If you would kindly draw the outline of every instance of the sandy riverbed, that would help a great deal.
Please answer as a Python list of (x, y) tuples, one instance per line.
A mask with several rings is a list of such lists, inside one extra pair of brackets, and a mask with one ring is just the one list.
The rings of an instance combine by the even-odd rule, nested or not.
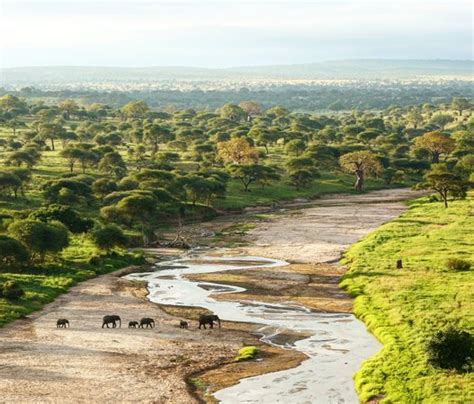
[[(213, 383), (215, 389), (234, 383), (241, 377), (294, 366), (303, 359), (299, 353), (264, 348), (264, 361), (255, 366), (247, 364), (222, 366), (221, 371), (203, 372), (209, 368), (214, 368), (229, 362), (242, 345), (259, 342), (249, 334), (251, 327), (241, 324), (228, 324), (221, 330), (203, 331), (178, 329), (176, 325), (179, 317), (188, 314), (182, 310), (167, 309), (168, 313), (145, 300), (143, 287), (132, 284), (111, 273), (80, 284), (41, 311), (0, 329), (0, 388), (3, 402), (106, 402), (113, 401), (168, 402), (185, 403), (195, 401), (184, 380), (187, 375), (198, 373), (205, 383)], [(248, 236), (249, 246), (237, 250), (245, 254), (278, 258), (297, 263), (315, 264), (337, 259), (342, 250), (375, 227), (401, 213), (406, 208), (400, 201), (417, 196), (412, 191), (389, 190), (358, 196), (333, 196), (318, 200), (315, 206), (301, 210), (281, 212), (270, 220), (259, 224)], [(154, 330), (100, 329), (102, 315), (119, 313), (125, 323), (145, 316), (155, 318), (158, 324)], [(61, 317), (69, 318), (72, 327), (67, 330), (55, 329), (55, 320)], [(229, 223), (229, 218), (199, 227), (212, 229)], [(334, 288), (334, 282), (341, 273), (329, 277), (333, 294), (337, 292)], [(281, 281), (283, 275), (276, 270), (268, 276)], [(318, 276), (317, 264), (311, 271), (310, 280)], [(345, 308), (347, 312), (347, 298), (343, 297)], [(283, 288), (291, 296), (291, 290)]]

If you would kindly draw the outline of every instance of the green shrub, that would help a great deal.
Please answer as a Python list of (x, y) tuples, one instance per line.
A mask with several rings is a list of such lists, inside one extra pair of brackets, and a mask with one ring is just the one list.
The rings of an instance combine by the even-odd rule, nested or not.
[(238, 356), (233, 360), (238, 361), (240, 361), (252, 359), (258, 354), (258, 350), (257, 347), (253, 346), (245, 346), (238, 351)]
[(450, 327), (445, 330), (438, 331), (427, 344), (427, 348), (429, 359), (429, 363), (435, 367), (446, 369), (455, 370), (459, 372), (472, 370), (474, 355), (474, 337), (470, 333)]
[(449, 270), (456, 271), (467, 271), (469, 270), (471, 266), (470, 262), (467, 261), (462, 259), (456, 258), (451, 258), (446, 261), (446, 266)]
[(2, 284), (0, 284), (0, 296), (11, 300), (20, 298), (24, 295), (24, 291), (21, 288), (16, 282), (12, 281), (7, 281)]

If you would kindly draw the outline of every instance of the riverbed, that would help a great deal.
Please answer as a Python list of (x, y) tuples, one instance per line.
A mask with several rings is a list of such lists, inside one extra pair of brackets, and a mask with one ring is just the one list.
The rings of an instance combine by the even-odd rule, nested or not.
[[(364, 325), (350, 313), (315, 311), (293, 301), (269, 302), (255, 297), (251, 299), (239, 299), (238, 294), (246, 291), (245, 287), (209, 281), (213, 273), (217, 276), (230, 271), (245, 272), (248, 277), (270, 269), (276, 273), (289, 267), (287, 261), (303, 263), (336, 263), (347, 247), (381, 224), (399, 215), (407, 207), (401, 202), (417, 195), (411, 190), (390, 190), (361, 195), (328, 197), (314, 203), (305, 209), (284, 211), (268, 222), (259, 225), (247, 236), (251, 243), (238, 251), (226, 256), (226, 251), (217, 251), (218, 256), (195, 253), (176, 260), (161, 262), (156, 265), (156, 273), (130, 275), (148, 282), (150, 301), (166, 305), (203, 307), (217, 314), (224, 320), (259, 324), (263, 341), (289, 349), (295, 349), (307, 355), (308, 359), (295, 368), (242, 379), (238, 384), (215, 392), (214, 397), (225, 403), (268, 403), (272, 402), (317, 403), (358, 403), (352, 377), (363, 361), (376, 353), (381, 347), (379, 343), (366, 329)], [(311, 336), (298, 340), (291, 346), (279, 343), (278, 335), (289, 331)], [(233, 299), (226, 300), (226, 293)], [(199, 275), (206, 279), (199, 281)]]
[(358, 402), (351, 376), (358, 368), (363, 360), (374, 354), (380, 349), (380, 345), (374, 337), (366, 331), (365, 326), (351, 314), (341, 313), (315, 313), (303, 306), (289, 303), (273, 304), (257, 301), (235, 301), (215, 300), (210, 295), (240, 292), (246, 290), (240, 287), (211, 283), (194, 282), (187, 279), (185, 275), (238, 270), (257, 270), (265, 268), (274, 268), (288, 265), (286, 261), (247, 256), (229, 257), (220, 257), (192, 254), (188, 257), (170, 261), (161, 262), (156, 265), (156, 272), (129, 275), (127, 279), (138, 279), (147, 281), (150, 293), (148, 297), (152, 302), (171, 305), (203, 307), (217, 314), (224, 321), (235, 321), (261, 324), (262, 340), (278, 346), (277, 335), (288, 330), (312, 335), (296, 342), (293, 347), (282, 345), (283, 348), (295, 349), (307, 355), (308, 359), (297, 368), (244, 379), (238, 385), (216, 392), (215, 397), (223, 403), (299, 402)]

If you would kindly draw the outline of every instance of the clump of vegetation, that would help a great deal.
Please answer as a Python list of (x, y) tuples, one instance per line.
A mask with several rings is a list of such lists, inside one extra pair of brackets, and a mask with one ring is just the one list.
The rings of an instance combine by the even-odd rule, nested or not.
[(471, 263), (468, 261), (463, 259), (457, 258), (448, 258), (450, 259), (446, 260), (446, 268), (452, 271), (468, 271), (471, 267)]
[(0, 297), (3, 297), (11, 300), (18, 299), (24, 295), (24, 292), (22, 288), (14, 281), (7, 281), (1, 284), (0, 285)]
[(255, 346), (246, 346), (238, 350), (238, 356), (236, 356), (234, 360), (238, 362), (239, 361), (243, 361), (247, 360), (254, 359), (258, 353), (258, 348)]
[(439, 368), (459, 371), (457, 372), (469, 371), (473, 368), (474, 354), (474, 336), (467, 332), (450, 327), (445, 330), (436, 332), (427, 345), (427, 349), (429, 357), (429, 363), (434, 366)]

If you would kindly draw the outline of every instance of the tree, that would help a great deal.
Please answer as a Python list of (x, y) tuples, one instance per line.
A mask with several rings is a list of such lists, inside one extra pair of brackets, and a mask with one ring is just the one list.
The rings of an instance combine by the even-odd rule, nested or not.
[(44, 261), (45, 255), (48, 253), (57, 253), (69, 245), (69, 240), (67, 228), (59, 222), (49, 223), (44, 223), (40, 221), (26, 219), (16, 221), (11, 224), (8, 229), (9, 235), (20, 241), (29, 248), (30, 251), (34, 253), (39, 257), (40, 261)]
[(285, 148), (287, 154), (299, 156), (302, 152), (304, 152), (306, 148), (306, 144), (303, 140), (299, 139), (293, 139), (288, 142)]
[(258, 126), (252, 127), (247, 136), (257, 141), (257, 145), (265, 147), (266, 154), (268, 155), (269, 151), (268, 146), (276, 141), (278, 137), (278, 132), (269, 130), (267, 128)]
[(249, 188), (250, 184), (255, 182), (262, 181), (268, 181), (279, 178), (275, 170), (271, 167), (257, 164), (239, 165), (235, 164), (228, 167), (228, 171), (233, 178), (237, 179), (241, 182), (244, 187), (244, 192), (249, 192)]
[(40, 159), (40, 155), (38, 151), (32, 148), (27, 148), (29, 149), (24, 149), (12, 152), (7, 156), (6, 161), (6, 165), (13, 165), (19, 167), (21, 167), (23, 164), (30, 169), (31, 169), (38, 163)]
[(144, 195), (137, 195), (139, 194), (126, 197), (119, 201), (116, 206), (117, 212), (127, 220), (130, 227), (136, 220), (142, 223), (149, 222), (155, 212), (156, 212), (157, 202), (153, 197)]
[(255, 147), (250, 145), (246, 139), (240, 138), (235, 138), (225, 142), (221, 142), (217, 144), (218, 155), (225, 163), (240, 164), (246, 164), (258, 161), (258, 151)]
[(148, 105), (143, 101), (132, 101), (123, 106), (121, 110), (121, 111), (126, 118), (136, 119), (143, 118), (144, 118), (147, 113), (148, 113), (149, 109)]
[(12, 129), (12, 133), (15, 138), (16, 136), (16, 130), (20, 128), (25, 128), (27, 127), (25, 123), (18, 119), (14, 118), (5, 122), (4, 126), (10, 129)]
[(74, 170), (74, 166), (76, 162), (80, 160), (83, 156), (84, 151), (78, 148), (72, 147), (68, 147), (68, 148), (61, 150), (60, 155), (67, 160), (71, 174)]
[(231, 121), (236, 121), (236, 122), (244, 120), (247, 116), (246, 112), (240, 107), (238, 105), (232, 104), (225, 104), (225, 105), (221, 107), (218, 111), (221, 117), (225, 119), (229, 119)]
[(291, 184), (293, 184), (297, 190), (303, 187), (309, 186), (319, 174), (313, 170), (303, 169), (298, 169), (296, 170), (291, 170), (288, 174)]
[(440, 114), (435, 115), (431, 118), (430, 122), (438, 126), (442, 129), (443, 131), (447, 124), (448, 124), (454, 121), (454, 117), (448, 114), (438, 113)]
[(414, 150), (418, 150), (422, 149), (428, 151), (431, 156), (431, 162), (435, 164), (439, 162), (440, 156), (444, 154), (446, 156), (454, 150), (455, 146), (455, 142), (452, 138), (437, 131), (426, 133), (422, 136), (415, 138), (412, 148)]
[(128, 239), (122, 230), (117, 226), (113, 224), (109, 224), (97, 230), (92, 233), (92, 238), (96, 246), (101, 249), (105, 250), (108, 252), (115, 247), (124, 247), (127, 245)]
[(55, 146), (54, 140), (60, 138), (62, 134), (63, 134), (65, 130), (59, 122), (42, 122), (39, 127), (39, 134), (42, 138), (50, 140), (51, 144), (51, 148), (54, 152)]
[(434, 164), (430, 170), (424, 175), (424, 182), (417, 184), (417, 188), (422, 189), (429, 189), (438, 192), (446, 209), (448, 206), (448, 198), (450, 195), (454, 197), (463, 198), (465, 197), (470, 183), (458, 175), (449, 170), (445, 164)]
[(67, 227), (69, 231), (76, 234), (80, 233), (84, 233), (90, 230), (94, 226), (94, 221), (84, 217), (71, 207), (57, 204), (51, 204), (51, 205), (34, 210), (28, 217), (28, 219), (41, 221), (46, 223), (55, 221), (60, 222)]
[(27, 262), (29, 258), (29, 253), (25, 246), (19, 241), (13, 238), (4, 235), (0, 235), (0, 266), (4, 268), (17, 266), (23, 264)]
[(81, 202), (90, 203), (93, 198), (91, 188), (89, 184), (83, 181), (73, 178), (61, 178), (61, 179), (49, 181), (42, 185), (45, 199), (54, 203), (67, 204), (67, 205)]
[(118, 152), (109, 152), (104, 155), (99, 162), (98, 168), (103, 172), (114, 175), (117, 177), (123, 177), (127, 171), (126, 165), (121, 156)]
[(247, 114), (247, 121), (251, 121), (255, 116), (260, 115), (261, 115), (262, 111), (261, 106), (257, 103), (253, 101), (243, 101), (239, 103), (239, 107)]
[(71, 99), (67, 99), (62, 101), (61, 101), (58, 106), (60, 111), (62, 111), (66, 120), (70, 120), (72, 114), (76, 113), (78, 111), (79, 107), (75, 101)]
[(459, 116), (461, 116), (463, 111), (468, 109), (472, 107), (470, 103), (467, 99), (459, 97), (454, 97), (451, 104), (451, 108), (455, 110), (459, 113)]
[(100, 198), (104, 198), (107, 195), (118, 190), (118, 187), (116, 182), (107, 178), (103, 178), (96, 180), (92, 185), (92, 189), (95, 195), (96, 195)]
[(0, 195), (6, 195), (6, 193), (13, 194), (16, 199), (18, 189), (21, 187), (22, 183), (21, 179), (14, 174), (9, 172), (4, 171), (0, 171)]
[(352, 173), (356, 176), (356, 181), (354, 187), (356, 191), (360, 192), (363, 188), (365, 176), (373, 174), (377, 174), (381, 171), (382, 167), (379, 160), (373, 153), (366, 151), (358, 151), (345, 154), (339, 158), (339, 162), (342, 169), (347, 172)]
[(143, 132), (145, 141), (152, 146), (152, 154), (157, 153), (160, 143), (165, 143), (173, 140), (173, 135), (169, 129), (161, 125), (156, 124), (146, 125)]

